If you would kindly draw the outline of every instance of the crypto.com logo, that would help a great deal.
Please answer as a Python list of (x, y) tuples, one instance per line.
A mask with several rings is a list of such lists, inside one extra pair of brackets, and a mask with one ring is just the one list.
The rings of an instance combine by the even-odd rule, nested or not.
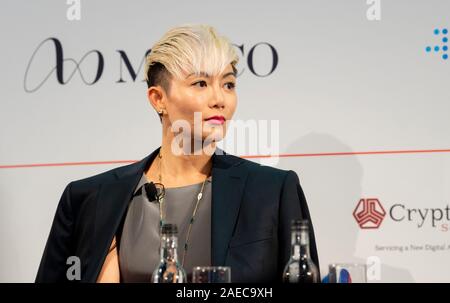
[[(51, 37), (42, 41), (34, 51), (28, 63), (24, 77), (24, 90), (29, 93), (36, 92), (55, 72), (57, 82), (62, 85), (66, 84), (72, 79), (75, 74), (79, 75), (84, 84), (89, 85), (93, 85), (100, 80), (104, 71), (106, 65), (105, 58), (101, 51), (97, 50), (91, 50), (86, 53), (78, 60), (65, 56), (62, 43), (57, 38)], [(278, 54), (274, 46), (266, 42), (260, 42), (250, 47), (244, 44), (238, 45), (232, 44), (244, 60), (246, 67), (242, 67), (237, 74), (238, 78), (247, 68), (254, 76), (261, 77), (266, 77), (271, 75), (277, 67), (278, 63)], [(116, 50), (119, 56), (119, 78), (115, 83), (126, 83), (130, 76), (132, 82), (136, 82), (145, 62), (145, 57), (152, 51), (148, 49), (140, 60), (138, 66), (133, 66), (128, 56), (124, 50)], [(263, 60), (269, 67), (268, 71), (262, 72), (261, 69), (267, 69), (267, 66), (257, 68), (255, 64), (255, 53), (260, 51), (261, 48), (270, 54), (265, 54), (267, 60)], [(41, 69), (40, 60), (34, 58), (40, 53), (39, 57), (42, 59), (42, 54), (53, 62), (47, 69)], [(55, 55), (52, 55), (51, 49), (54, 49)], [(129, 77), (125, 76), (128, 71)], [(141, 82), (145, 82), (142, 78)]]
[(381, 224), (386, 214), (385, 210), (377, 198), (369, 198), (365, 199), (360, 199), (353, 213), (353, 215), (361, 229), (377, 229)]
[[(443, 52), (441, 56), (443, 60), (447, 60), (448, 58), (448, 29), (446, 28), (441, 28), (443, 29), (435, 28), (433, 32), (435, 36), (439, 38), (438, 42), (433, 46), (427, 46), (425, 49), (427, 53), (431, 53), (433, 49), (435, 53)], [(442, 38), (439, 36), (442, 35)]]

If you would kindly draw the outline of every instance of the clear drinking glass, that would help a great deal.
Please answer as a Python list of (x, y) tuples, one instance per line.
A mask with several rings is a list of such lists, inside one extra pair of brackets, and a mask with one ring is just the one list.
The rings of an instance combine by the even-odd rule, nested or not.
[(329, 265), (329, 283), (367, 283), (367, 268), (365, 264), (353, 263), (336, 263)]
[(192, 280), (193, 283), (231, 283), (231, 268), (222, 266), (199, 266), (199, 267), (193, 267)]

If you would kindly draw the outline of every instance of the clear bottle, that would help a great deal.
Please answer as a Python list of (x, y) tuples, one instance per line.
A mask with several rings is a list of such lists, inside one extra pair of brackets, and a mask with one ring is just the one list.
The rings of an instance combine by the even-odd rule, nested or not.
[(161, 234), (160, 257), (160, 262), (154, 271), (152, 275), (152, 283), (186, 283), (187, 281), (186, 273), (178, 261), (177, 249), (178, 243), (178, 239), (177, 235), (178, 233), (176, 224), (163, 224)]
[(309, 229), (309, 222), (306, 220), (293, 220), (291, 227), (291, 256), (285, 267), (283, 274), (283, 282), (288, 283), (319, 283), (319, 272), (317, 267), (312, 260), (310, 254)]

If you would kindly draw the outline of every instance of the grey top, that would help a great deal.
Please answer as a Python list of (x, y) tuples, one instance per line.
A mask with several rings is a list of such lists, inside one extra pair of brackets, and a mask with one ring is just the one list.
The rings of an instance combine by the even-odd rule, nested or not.
[[(127, 211), (120, 242), (119, 261), (121, 277), (122, 282), (150, 282), (152, 273), (160, 261), (159, 205), (156, 201), (150, 202), (146, 196), (144, 184), (148, 182), (147, 177), (143, 174), (137, 186)], [(212, 181), (210, 177), (205, 184), (203, 193), (192, 228), (184, 266), (186, 273), (190, 274), (194, 266), (211, 266), (211, 193)], [(184, 245), (190, 220), (203, 182), (196, 184), (173, 188), (166, 188), (165, 192), (164, 203), (165, 222), (177, 224), (178, 228), (178, 259), (181, 265)], [(142, 194), (136, 196), (136, 192), (142, 187)]]

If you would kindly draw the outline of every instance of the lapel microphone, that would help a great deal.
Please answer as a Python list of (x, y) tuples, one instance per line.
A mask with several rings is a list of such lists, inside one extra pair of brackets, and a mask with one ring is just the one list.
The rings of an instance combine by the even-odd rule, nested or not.
[(158, 197), (158, 192), (156, 186), (153, 182), (148, 183), (144, 184), (146, 195), (148, 199), (150, 202), (157, 201)]

